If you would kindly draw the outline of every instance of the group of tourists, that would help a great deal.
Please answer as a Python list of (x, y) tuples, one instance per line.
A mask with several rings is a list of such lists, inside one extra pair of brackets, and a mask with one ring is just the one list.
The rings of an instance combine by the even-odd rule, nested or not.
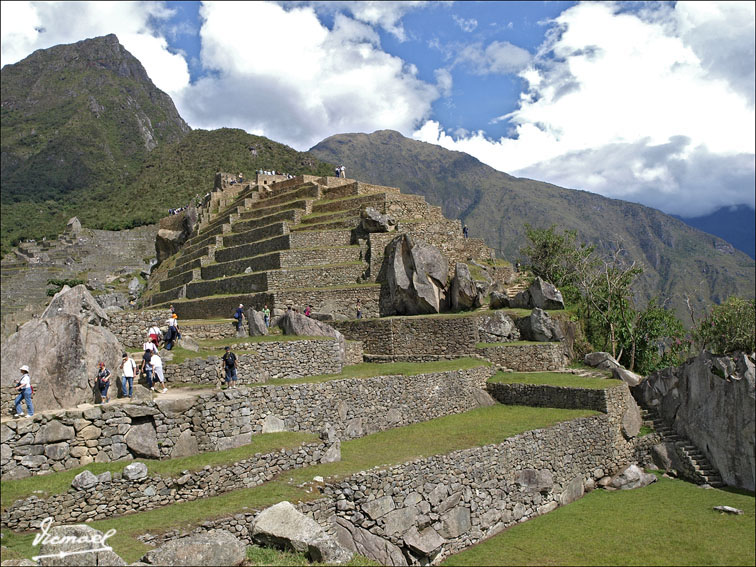
[(345, 169), (344, 165), (340, 165), (342, 166), (339, 166), (334, 169), (335, 175), (336, 177), (345, 178), (346, 178)]
[(283, 176), (287, 178), (287, 179), (291, 179), (294, 178), (294, 175), (287, 173), (283, 173), (279, 171), (273, 170), (266, 170), (260, 169), (255, 172), (259, 175), (266, 175)]

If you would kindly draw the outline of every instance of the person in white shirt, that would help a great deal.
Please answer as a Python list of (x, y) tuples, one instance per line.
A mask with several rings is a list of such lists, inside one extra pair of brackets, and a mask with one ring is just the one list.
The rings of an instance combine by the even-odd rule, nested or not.
[(148, 333), (150, 340), (155, 344), (156, 348), (159, 344), (162, 333), (159, 328), (160, 327), (156, 324), (149, 328)]
[[(133, 394), (133, 383), (136, 372), (136, 363), (127, 353), (123, 353), (122, 370), (122, 387), (123, 395), (132, 398)], [(128, 383), (128, 393), (126, 387)]]
[(29, 367), (23, 364), (20, 368), (22, 375), (16, 385), (16, 389), (19, 393), (15, 400), (15, 408), (16, 412), (15, 417), (24, 417), (24, 414), (22, 410), (21, 401), (25, 401), (29, 417), (33, 416), (34, 412), (32, 401), (32, 389), (29, 371)]
[(167, 389), (165, 386), (165, 380), (163, 370), (163, 365), (162, 360), (158, 354), (154, 353), (150, 360), (150, 365), (152, 366), (154, 375), (158, 378), (162, 386), (162, 393), (166, 393)]
[(155, 353), (159, 352), (156, 346), (152, 341), (149, 340), (143, 344), (142, 350), (145, 351), (150, 351)]

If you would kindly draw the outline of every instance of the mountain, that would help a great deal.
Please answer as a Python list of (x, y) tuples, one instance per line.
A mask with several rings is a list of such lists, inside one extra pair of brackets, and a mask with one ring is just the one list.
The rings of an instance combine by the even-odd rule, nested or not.
[(483, 238), (501, 257), (514, 261), (525, 242), (524, 223), (544, 228), (553, 224), (560, 228), (577, 230), (579, 239), (597, 244), (599, 250), (609, 251), (615, 242), (621, 242), (630, 257), (643, 265), (644, 273), (639, 282), (639, 299), (643, 300), (658, 296), (667, 300), (682, 320), (690, 321), (684, 297), (688, 294), (698, 315), (707, 304), (723, 302), (730, 294), (753, 298), (755, 277), (754, 261), (720, 238), (707, 234), (655, 209), (582, 191), (572, 190), (525, 178), (517, 178), (489, 167), (470, 155), (406, 138), (397, 132), (385, 130), (367, 134), (342, 134), (327, 138), (310, 149), (311, 153), (322, 160), (345, 165), (348, 176), (374, 183), (399, 187), (403, 192), (420, 194), (433, 204), (441, 206), (445, 216), (459, 219), (468, 224), (471, 236)]
[(673, 215), (691, 226), (703, 231), (720, 237), (732, 244), (736, 248), (744, 252), (752, 258), (756, 258), (756, 226), (754, 209), (744, 205), (734, 207), (723, 207), (708, 215), (697, 217), (682, 217)]
[(2, 130), (0, 172), (2, 185), (0, 241), (3, 255), (20, 239), (55, 235), (63, 231), (68, 218), (77, 215), (85, 227), (115, 230), (154, 223), (171, 208), (186, 205), (194, 195), (211, 189), (215, 170), (250, 172), (260, 168), (284, 170), (288, 172), (324, 174), (332, 168), (309, 155), (259, 136), (252, 136), (240, 130), (191, 131), (177, 111), (170, 97), (155, 87), (140, 62), (122, 47), (115, 34), (36, 51), (20, 62), (3, 67), (1, 96)]

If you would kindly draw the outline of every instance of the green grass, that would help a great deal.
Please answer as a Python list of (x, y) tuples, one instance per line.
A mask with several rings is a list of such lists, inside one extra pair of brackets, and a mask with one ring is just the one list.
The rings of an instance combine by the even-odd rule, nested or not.
[[(662, 477), (658, 482), (642, 489), (611, 492), (596, 490), (578, 501), (546, 515), (515, 526), (498, 535), (447, 559), (443, 565), (725, 565), (752, 565), (756, 562), (755, 549), (754, 496), (716, 489), (707, 490), (686, 482)], [(744, 510), (741, 516), (724, 514), (714, 511), (713, 506), (728, 505)]]
[[(284, 500), (295, 502), (315, 499), (321, 496), (316, 492), (309, 492), (298, 486), (318, 475), (328, 478), (342, 478), (363, 470), (379, 466), (388, 466), (420, 458), (467, 448), (501, 442), (510, 437), (529, 430), (551, 426), (558, 422), (596, 414), (588, 410), (570, 410), (497, 405), (479, 408), (462, 414), (452, 415), (343, 442), (341, 447), (342, 458), (341, 462), (323, 464), (285, 472), (278, 479), (256, 487), (238, 490), (217, 496), (189, 502), (184, 502), (149, 511), (91, 523), (92, 527), (104, 531), (113, 528), (118, 532), (110, 541), (115, 551), (128, 562), (134, 561), (143, 555), (149, 547), (136, 540), (135, 536), (146, 532), (155, 533), (165, 529), (194, 525), (210, 519), (262, 508)], [(3, 544), (27, 556), (33, 555), (30, 543), (34, 534), (17, 534), (6, 532)]]
[[(273, 565), (286, 567), (327, 565), (320, 563), (310, 563), (306, 558), (304, 553), (297, 553), (289, 551), (283, 551), (271, 548), (260, 547), (256, 545), (247, 546), (247, 558), (250, 565)], [(346, 567), (371, 566), (379, 566), (380, 564), (356, 553), (349, 562), (341, 564)]]
[[(257, 453), (268, 453), (281, 449), (293, 448), (303, 443), (317, 441), (317, 436), (309, 433), (295, 432), (282, 432), (255, 436), (249, 445), (223, 451), (203, 453), (183, 458), (166, 460), (137, 459), (146, 464), (150, 473), (165, 476), (180, 476), (184, 470), (198, 470), (208, 465), (213, 466), (234, 463), (248, 458)], [(124, 461), (107, 463), (94, 463), (66, 471), (1, 482), (2, 493), (0, 502), (4, 509), (16, 500), (27, 497), (34, 493), (41, 497), (48, 495), (63, 493), (69, 488), (74, 477), (84, 470), (89, 470), (95, 474), (106, 472), (119, 472), (129, 463)]]
[(553, 372), (532, 372), (510, 373), (498, 372), (488, 380), (490, 382), (512, 384), (518, 383), (538, 385), (548, 385), (574, 388), (605, 389), (623, 384), (622, 380), (596, 378), (579, 376), (567, 373)]
[(401, 362), (391, 363), (362, 363), (344, 367), (340, 374), (327, 374), (311, 376), (298, 379), (276, 379), (257, 384), (250, 384), (251, 387), (270, 385), (279, 385), (305, 383), (316, 383), (339, 379), (358, 378), (368, 378), (376, 376), (398, 375), (409, 376), (427, 373), (467, 369), (485, 366), (491, 366), (490, 362), (472, 358), (462, 358), (458, 359), (418, 363)]
[[(195, 358), (205, 358), (211, 356), (221, 356), (226, 345), (249, 343), (256, 343), (286, 341), (313, 340), (334, 340), (333, 337), (315, 336), (302, 336), (275, 334), (270, 335), (250, 337), (229, 337), (221, 339), (203, 340), (197, 341), (200, 349), (196, 352), (183, 348), (180, 341), (170, 352), (173, 353), (173, 358), (165, 363), (174, 365), (183, 363), (187, 360)], [(237, 354), (244, 354), (250, 352), (242, 350), (233, 350)]]

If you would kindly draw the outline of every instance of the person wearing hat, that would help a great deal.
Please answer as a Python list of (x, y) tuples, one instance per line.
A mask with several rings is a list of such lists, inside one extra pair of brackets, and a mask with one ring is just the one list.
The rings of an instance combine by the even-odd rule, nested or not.
[(237, 364), (238, 364), (236, 355), (231, 351), (230, 346), (226, 346), (224, 355), (222, 357), (223, 364), (225, 369), (225, 380), (229, 388), (236, 388), (237, 374)]
[(26, 404), (28, 415), (29, 417), (33, 416), (34, 412), (32, 401), (32, 392), (33, 392), (30, 379), (29, 368), (27, 365), (22, 365), (20, 368), (22, 375), (16, 385), (16, 389), (19, 393), (15, 400), (15, 417), (25, 417), (25, 416), (22, 410), (21, 401), (24, 400)]
[(101, 361), (99, 364), (99, 369), (96, 377), (98, 386), (102, 400), (106, 403), (109, 403), (108, 391), (110, 384), (110, 371), (105, 367), (105, 363)]
[[(127, 353), (123, 353), (122, 358), (122, 387), (123, 395), (132, 398), (133, 394), (133, 383), (136, 372), (136, 363)], [(128, 393), (127, 390), (127, 384), (128, 386)]]
[(243, 328), (244, 308), (243, 304), (240, 303), (234, 314), (234, 317), (237, 321), (237, 331), (239, 331)]

